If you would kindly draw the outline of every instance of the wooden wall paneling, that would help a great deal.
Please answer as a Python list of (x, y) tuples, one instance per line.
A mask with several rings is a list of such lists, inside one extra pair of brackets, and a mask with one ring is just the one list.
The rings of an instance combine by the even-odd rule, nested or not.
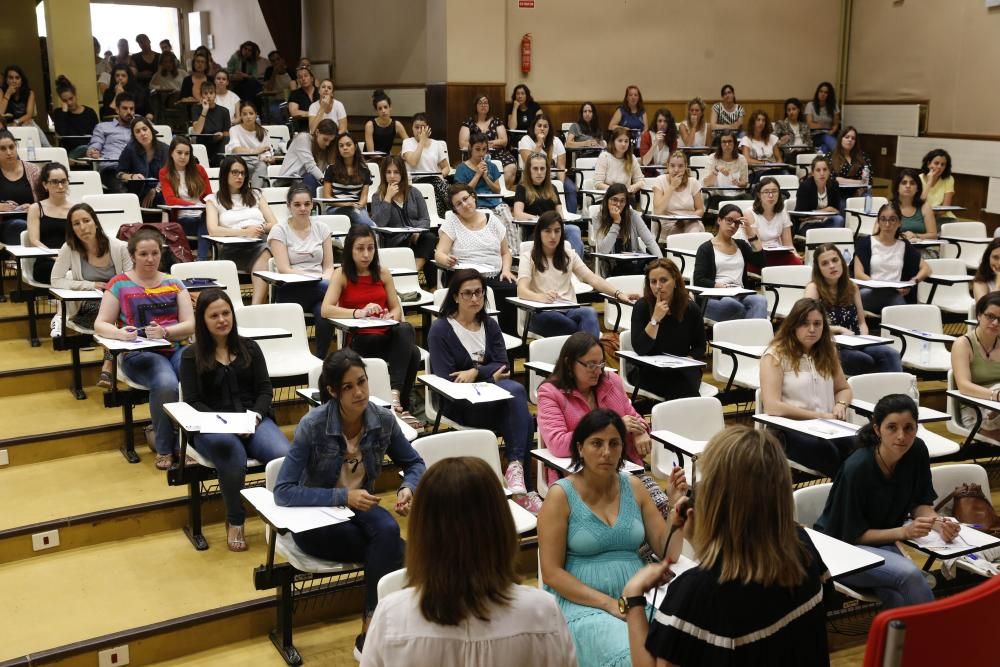
[[(893, 178), (895, 174), (895, 160), (897, 149), (897, 137), (889, 135), (874, 135), (860, 134), (859, 139), (862, 149), (869, 157), (872, 163), (873, 176), (889, 179)], [(883, 148), (886, 154), (882, 155)]]
[(490, 100), (491, 110), (494, 115), (505, 120), (505, 83), (471, 83), (465, 84), (447, 83), (445, 84), (428, 84), (426, 92), (427, 107), (433, 137), (446, 139), (448, 145), (450, 158), (453, 165), (459, 161), (461, 153), (458, 147), (459, 130), (463, 121), (474, 112), (474, 103), (477, 96), (485, 93)]

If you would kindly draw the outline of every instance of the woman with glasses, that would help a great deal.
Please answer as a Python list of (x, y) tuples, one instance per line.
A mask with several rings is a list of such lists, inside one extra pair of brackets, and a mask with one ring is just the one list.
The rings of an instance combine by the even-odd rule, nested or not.
[[(703, 185), (714, 189), (705, 205), (709, 207), (717, 207), (720, 202), (728, 200), (744, 198), (749, 181), (749, 168), (746, 158), (737, 151), (737, 137), (735, 132), (726, 129), (716, 136), (714, 141), (715, 151), (709, 158), (704, 174)], [(723, 190), (713, 188), (728, 188)]]
[[(967, 333), (956, 340), (951, 351), (952, 367), (957, 388), (965, 395), (990, 400), (1000, 400), (1000, 351), (997, 346), (1000, 341), (1000, 293), (992, 292), (978, 299), (975, 308), (977, 323), (973, 333)], [(1000, 441), (1000, 414), (988, 410), (978, 434)], [(976, 424), (977, 412), (972, 406), (961, 405), (961, 421), (965, 427), (970, 429)]]
[(514, 495), (515, 502), (534, 514), (538, 513), (542, 501), (536, 492), (528, 493), (524, 479), (524, 463), (533, 438), (534, 424), (528, 409), (526, 392), (522, 384), (510, 379), (508, 356), (499, 324), (486, 313), (487, 282), (475, 269), (462, 269), (453, 274), (439, 312), (427, 335), (432, 372), (439, 377), (458, 383), (495, 383), (513, 395), (507, 400), (475, 404), (464, 401), (447, 401), (437, 406), (443, 415), (465, 426), (492, 430), (504, 438), (507, 463), (504, 482)]
[[(748, 266), (752, 265), (761, 266), (764, 260), (760, 239), (755, 235), (751, 235), (746, 240), (733, 238), (743, 224), (743, 214), (740, 208), (733, 204), (727, 204), (719, 211), (718, 230), (714, 237), (700, 246), (696, 253), (693, 280), (694, 286), (706, 288), (744, 288)], [(704, 313), (707, 318), (716, 321), (755, 318), (764, 319), (768, 317), (767, 300), (762, 294), (748, 295), (705, 299)]]
[[(540, 443), (558, 457), (571, 457), (571, 435), (584, 417), (594, 408), (608, 408), (621, 418), (626, 428), (624, 455), (626, 459), (641, 466), (652, 448), (648, 425), (631, 403), (620, 376), (606, 369), (603, 350), (597, 337), (585, 332), (578, 332), (570, 335), (561, 349), (553, 373), (538, 387), (538, 424)], [(668, 482), (669, 497), (651, 477), (645, 473), (638, 476), (658, 509), (666, 518), (670, 508), (686, 490), (683, 468), (677, 468)], [(546, 469), (547, 481), (551, 484), (560, 477), (555, 470)]]
[[(901, 214), (895, 203), (888, 203), (879, 208), (875, 235), (858, 237), (854, 259), (854, 275), (856, 279), (919, 283), (931, 274), (931, 269), (921, 256), (920, 252), (900, 235)], [(866, 311), (880, 314), (884, 307), (916, 302), (916, 285), (912, 287), (890, 288), (861, 287), (861, 297)]]
[[(604, 253), (637, 252), (646, 252), (658, 258), (663, 256), (660, 248), (639, 212), (629, 207), (629, 197), (626, 185), (616, 182), (608, 188), (602, 201), (598, 217), (594, 221), (595, 237), (594, 241), (597, 252)], [(633, 275), (641, 273), (646, 260), (634, 260), (616, 261), (609, 270), (604, 270), (604, 263), (600, 264), (603, 275)]]
[[(69, 190), (68, 170), (59, 162), (48, 162), (42, 167), (39, 180), (38, 202), (29, 206), (27, 220), (28, 241), (27, 245), (35, 248), (59, 249), (66, 239), (67, 217), (71, 204), (68, 198)], [(46, 284), (50, 283), (55, 260), (49, 257), (37, 257), (34, 262), (32, 277), (35, 281)], [(52, 321), (59, 320), (55, 316)]]
[(763, 177), (760, 182), (751, 210), (743, 215), (743, 224), (735, 236), (745, 239), (749, 236), (758, 236), (763, 248), (788, 248), (780, 252), (773, 250), (765, 253), (766, 266), (785, 265), (803, 265), (802, 260), (793, 248), (792, 221), (785, 210), (780, 188), (774, 177)]

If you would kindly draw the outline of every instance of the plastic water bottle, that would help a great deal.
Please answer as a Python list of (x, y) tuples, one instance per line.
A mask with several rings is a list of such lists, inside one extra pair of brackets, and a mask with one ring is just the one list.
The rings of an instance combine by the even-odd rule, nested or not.
[[(870, 187), (866, 187), (865, 191), (864, 210), (866, 214), (872, 214), (872, 196)], [(866, 165), (862, 173), (862, 181), (866, 186), (870, 186), (870, 170)]]
[(928, 365), (930, 361), (930, 341), (925, 340), (921, 340), (920, 345), (920, 363), (924, 365)]
[(910, 384), (906, 394), (913, 400), (915, 404), (919, 405), (919, 392), (916, 381), (916, 377), (911, 375)]
[(35, 146), (33, 138), (30, 137), (26, 139), (26, 150), (29, 162), (34, 162), (36, 159), (36, 153)]

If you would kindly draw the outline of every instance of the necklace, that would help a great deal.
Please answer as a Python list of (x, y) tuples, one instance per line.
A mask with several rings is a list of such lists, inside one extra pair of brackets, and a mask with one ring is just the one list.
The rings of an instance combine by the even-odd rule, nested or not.
[(994, 339), (993, 344), (988, 351), (980, 338), (978, 328), (975, 333), (976, 338), (984, 352), (985, 357), (987, 360), (996, 348), (998, 343), (1000, 341), (1000, 337)]
[(886, 462), (881, 452), (881, 442), (876, 448), (875, 452), (877, 461), (885, 476), (891, 478), (894, 472), (895, 465), (891, 466)]

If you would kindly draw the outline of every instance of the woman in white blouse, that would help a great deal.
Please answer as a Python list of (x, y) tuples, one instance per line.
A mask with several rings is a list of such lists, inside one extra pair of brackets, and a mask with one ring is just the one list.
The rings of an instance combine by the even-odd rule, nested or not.
[(689, 219), (673, 221), (660, 221), (659, 243), (665, 243), (668, 236), (675, 233), (704, 232), (705, 228), (700, 219), (704, 215), (705, 209), (701, 191), (701, 185), (696, 178), (690, 178), (686, 154), (681, 151), (675, 151), (667, 160), (667, 172), (653, 180), (653, 211), (658, 215), (695, 216), (699, 219)]
[[(858, 237), (853, 264), (855, 279), (918, 283), (931, 274), (931, 269), (918, 250), (905, 239), (900, 237), (901, 215), (896, 204), (889, 202), (878, 210), (875, 235)], [(861, 287), (861, 296), (865, 310), (879, 314), (885, 306), (915, 303), (916, 291), (915, 287), (879, 288)]]
[(605, 190), (615, 183), (624, 184), (630, 194), (638, 192), (641, 188), (644, 180), (639, 161), (632, 152), (630, 133), (628, 129), (620, 126), (609, 132), (610, 139), (605, 150), (598, 156), (594, 172), (594, 188), (601, 190)]
[(803, 265), (802, 260), (793, 249), (792, 222), (784, 206), (779, 185), (774, 177), (763, 177), (760, 182), (752, 208), (743, 215), (743, 223), (735, 237), (746, 239), (748, 235), (758, 237), (764, 249), (771, 249), (781, 247), (790, 249), (786, 251), (770, 251), (765, 253), (766, 265)]
[(242, 155), (252, 173), (251, 186), (257, 188), (264, 188), (268, 165), (272, 164), (274, 160), (274, 155), (268, 132), (265, 128), (257, 123), (257, 110), (252, 101), (244, 100), (239, 103), (238, 111), (239, 123), (232, 126), (229, 135), (229, 142), (226, 147), (226, 153)]
[(711, 127), (705, 117), (705, 102), (700, 98), (694, 98), (687, 104), (687, 116), (678, 126), (678, 146), (682, 147), (701, 146), (708, 146), (711, 135)]
[(571, 213), (577, 213), (577, 191), (575, 180), (567, 175), (566, 168), (566, 149), (562, 142), (552, 131), (550, 119), (544, 113), (540, 113), (534, 117), (529, 125), (527, 134), (519, 140), (518, 149), (522, 168), (526, 167), (529, 158), (532, 154), (541, 153), (546, 155), (548, 164), (552, 171), (551, 176), (552, 180), (561, 180), (563, 184), (567, 210)]
[(740, 140), (739, 148), (749, 165), (761, 165), (774, 162), (781, 162), (780, 148), (778, 147), (779, 137), (772, 133), (770, 120), (766, 112), (758, 110), (751, 114), (747, 124), (746, 135)]
[(348, 120), (346, 110), (342, 102), (334, 98), (334, 82), (329, 79), (323, 79), (319, 86), (319, 99), (311, 104), (308, 110), (309, 117), (308, 121), (310, 132), (314, 131), (323, 120), (327, 119), (332, 121), (338, 126), (338, 133), (346, 133), (348, 128)]

